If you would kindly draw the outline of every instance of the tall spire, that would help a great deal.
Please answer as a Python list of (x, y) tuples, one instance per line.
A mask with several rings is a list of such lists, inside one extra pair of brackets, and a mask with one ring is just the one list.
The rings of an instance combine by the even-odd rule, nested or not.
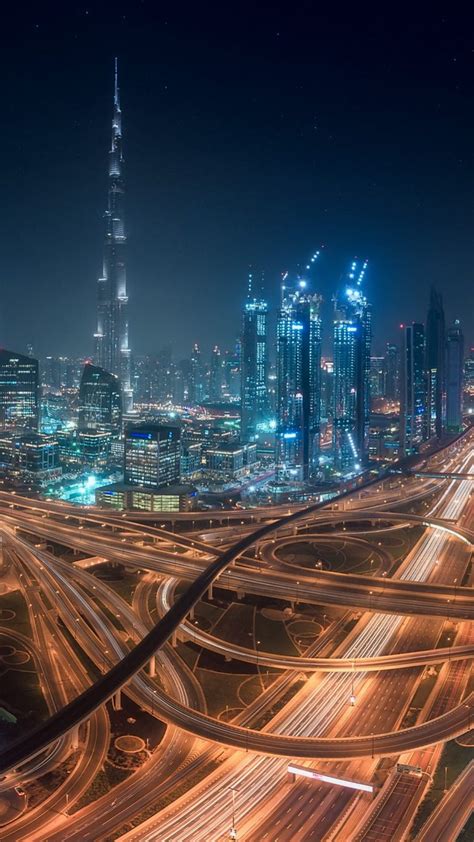
[(119, 95), (118, 78), (118, 59), (119, 58), (115, 57), (115, 73), (114, 96), (114, 104), (116, 108), (120, 109)]
[(126, 240), (124, 206), (125, 192), (123, 174), (122, 136), (121, 113), (118, 80), (118, 61), (115, 57), (114, 68), (114, 98), (111, 146), (109, 153), (109, 176), (107, 209), (105, 213), (105, 233), (103, 267), (103, 275), (98, 281), (98, 312), (95, 359), (96, 364), (120, 378), (124, 397), (124, 408), (127, 412), (132, 406), (131, 371), (130, 349), (128, 343), (128, 322), (127, 311), (128, 300), (126, 284)]

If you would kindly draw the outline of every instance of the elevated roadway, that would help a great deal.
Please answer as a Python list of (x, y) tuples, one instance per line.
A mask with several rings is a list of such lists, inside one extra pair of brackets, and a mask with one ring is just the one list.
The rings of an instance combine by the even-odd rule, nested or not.
[[(284, 600), (330, 605), (337, 605), (387, 613), (439, 616), (455, 619), (474, 619), (474, 595), (472, 590), (455, 585), (439, 586), (428, 583), (335, 573), (328, 571), (316, 571), (310, 575), (298, 573), (298, 585), (293, 574), (277, 570), (267, 570), (263, 564), (252, 561), (252, 565), (239, 563), (219, 579), (219, 587), (243, 593), (258, 594)], [(65, 526), (41, 517), (9, 512), (3, 514), (3, 519), (16, 527), (84, 551), (92, 555), (99, 555), (120, 563), (179, 577), (186, 581), (194, 581), (210, 566), (208, 561), (187, 555), (168, 552), (149, 546), (125, 545), (122, 540), (102, 531), (79, 530), (72, 526)], [(344, 513), (343, 522), (366, 521), (416, 523), (458, 538), (470, 546), (474, 536), (473, 532), (439, 518), (383, 512), (359, 512)], [(291, 524), (308, 515), (306, 510), (265, 525), (243, 538), (228, 550), (223, 552), (214, 548), (216, 573), (208, 584), (217, 579), (225, 568), (237, 559), (248, 548), (275, 532), (284, 533)], [(335, 513), (319, 522), (321, 526), (341, 522), (341, 516)], [(316, 504), (317, 512), (322, 504)]]

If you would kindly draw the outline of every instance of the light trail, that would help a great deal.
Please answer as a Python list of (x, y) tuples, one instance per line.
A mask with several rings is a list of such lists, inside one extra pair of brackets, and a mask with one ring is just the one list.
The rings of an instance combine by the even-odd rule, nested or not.
[[(220, 839), (229, 828), (229, 787), (234, 786), (237, 790), (236, 809), (239, 826), (255, 811), (262, 810), (263, 803), (269, 801), (280, 785), (286, 763), (278, 758), (253, 757), (247, 758), (240, 752), (241, 761), (237, 764), (234, 757), (214, 776), (202, 795), (197, 794), (181, 807), (178, 815), (168, 817), (173, 808), (164, 811), (163, 817), (153, 820), (121, 838), (130, 842), (186, 842), (191, 838), (196, 842), (206, 842), (210, 839)], [(328, 731), (346, 708), (352, 689), (352, 676), (330, 674), (322, 679), (310, 679), (307, 684), (312, 686), (305, 699), (289, 714), (284, 711), (271, 723), (273, 732), (316, 736)], [(345, 653), (345, 657), (367, 657), (382, 654), (405, 618), (388, 615), (374, 615), (362, 632)], [(446, 534), (434, 531), (421, 539), (420, 544), (400, 578), (415, 581), (426, 579), (433, 570), (435, 562), (450, 539)], [(450, 484), (451, 494), (456, 484), (456, 495), (443, 506), (442, 517), (457, 520), (470, 496), (471, 482), (453, 480)], [(366, 674), (358, 674), (354, 681), (354, 690), (360, 689)], [(148, 830), (146, 825), (154, 823), (154, 827)], [(463, 464), (471, 462), (470, 455)]]

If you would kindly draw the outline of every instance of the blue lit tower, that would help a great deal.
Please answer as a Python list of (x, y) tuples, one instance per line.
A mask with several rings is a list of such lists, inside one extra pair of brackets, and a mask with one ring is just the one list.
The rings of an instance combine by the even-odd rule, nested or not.
[(243, 310), (241, 344), (240, 348), (241, 358), (241, 437), (243, 442), (249, 442), (255, 440), (258, 436), (259, 426), (267, 420), (269, 409), (267, 395), (268, 354), (267, 341), (268, 303), (261, 298), (254, 297), (252, 293), (252, 275), (250, 272), (247, 299)]
[(370, 417), (370, 375), (371, 325), (371, 308), (363, 292), (362, 285), (367, 266), (367, 260), (362, 265), (356, 258), (351, 263), (340, 290), (334, 297), (334, 321), (333, 325), (334, 367), (333, 452), (335, 471), (344, 474), (356, 473), (366, 463), (368, 456), (368, 436)]
[(447, 338), (446, 391), (446, 427), (449, 432), (459, 432), (462, 428), (462, 411), (464, 355), (464, 339), (459, 320), (455, 320), (454, 324), (448, 329)]
[(131, 386), (131, 357), (128, 338), (128, 300), (126, 286), (126, 238), (124, 218), (124, 189), (121, 115), (116, 58), (115, 63), (115, 81), (111, 147), (109, 154), (109, 172), (108, 205), (105, 214), (105, 235), (102, 277), (98, 281), (97, 328), (95, 335), (95, 362), (102, 368), (117, 376), (121, 382), (124, 401), (124, 411), (129, 411), (133, 404), (133, 394)]
[(427, 316), (426, 331), (426, 359), (428, 426), (428, 437), (435, 436), (440, 438), (443, 428), (443, 398), (444, 388), (446, 343), (445, 324), (442, 296), (431, 286), (430, 303)]
[(405, 456), (418, 452), (420, 445), (427, 437), (427, 395), (425, 369), (425, 335), (424, 326), (418, 323), (414, 323), (405, 327), (401, 364), (401, 415), (400, 450)]
[[(321, 384), (321, 324), (320, 311), (322, 299), (320, 295), (309, 291), (307, 279), (299, 278), (294, 287), (285, 284), (282, 288), (282, 298), (277, 324), (277, 472), (278, 479), (292, 479), (298, 481), (315, 480), (319, 470)], [(312, 256), (311, 263), (317, 259), (319, 252)]]

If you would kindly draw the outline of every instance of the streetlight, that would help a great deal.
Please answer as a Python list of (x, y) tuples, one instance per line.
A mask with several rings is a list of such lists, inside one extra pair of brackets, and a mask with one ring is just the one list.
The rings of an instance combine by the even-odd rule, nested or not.
[(232, 793), (232, 822), (229, 834), (229, 840), (237, 840), (237, 832), (235, 824), (235, 794), (238, 789), (236, 786), (231, 786), (230, 789)]
[(354, 680), (355, 664), (355, 660), (353, 660), (352, 663), (351, 685), (350, 705), (355, 707), (356, 697), (354, 693)]
[(469, 704), (465, 704), (465, 706), (468, 712), (468, 734), (470, 733), (471, 729), (471, 705)]

